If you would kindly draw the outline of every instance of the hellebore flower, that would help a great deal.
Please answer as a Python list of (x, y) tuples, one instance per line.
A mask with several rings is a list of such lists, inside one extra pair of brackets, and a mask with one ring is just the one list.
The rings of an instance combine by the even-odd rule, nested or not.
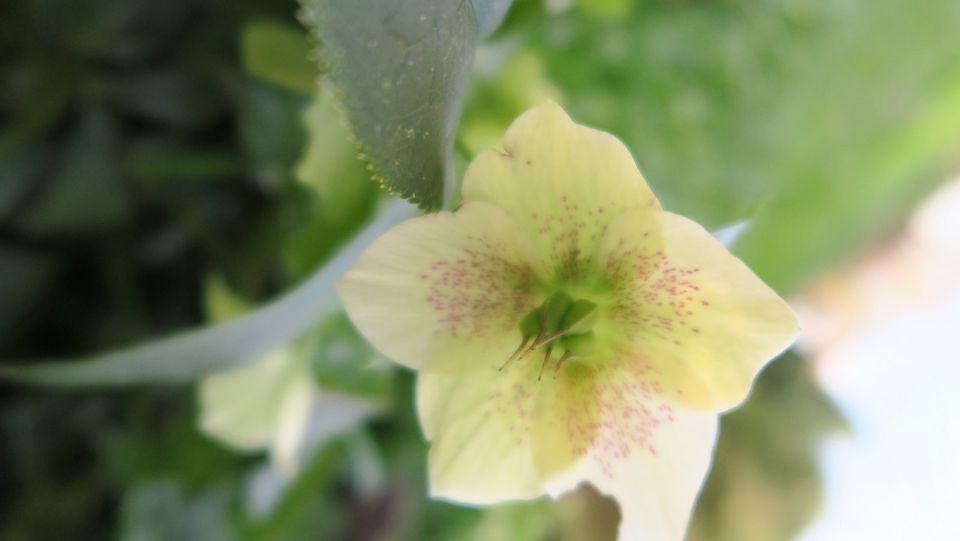
[(586, 481), (618, 501), (622, 514), (620, 540), (682, 540), (693, 504), (708, 470), (717, 431), (718, 414), (743, 402), (759, 369), (793, 341), (799, 328), (788, 305), (697, 223), (662, 210), (624, 145), (612, 135), (574, 123), (558, 105), (548, 102), (521, 115), (506, 132), (502, 148), (479, 153), (465, 174), (461, 208), (408, 220), (379, 238), (340, 281), (339, 290), (350, 318), (365, 337), (394, 361), (418, 371), (418, 416), (429, 441), (429, 475), (432, 496), (477, 505), (560, 494)]

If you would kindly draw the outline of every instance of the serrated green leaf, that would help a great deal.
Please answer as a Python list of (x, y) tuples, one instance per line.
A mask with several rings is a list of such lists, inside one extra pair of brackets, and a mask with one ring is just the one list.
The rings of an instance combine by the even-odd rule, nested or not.
[(477, 20), (473, 5), (466, 0), (302, 0), (302, 20), (320, 42), (322, 56), (329, 68), (330, 79), (339, 90), (356, 135), (373, 167), (373, 178), (392, 191), (426, 209), (437, 209), (443, 202), (445, 185), (452, 184), (452, 146), (478, 33)]
[(310, 95), (314, 92), (320, 73), (317, 64), (310, 60), (311, 53), (308, 39), (302, 30), (274, 21), (260, 20), (248, 24), (244, 29), (242, 39), (242, 46), (244, 66), (249, 73), (262, 79), (300, 93)]
[(54, 360), (0, 365), (0, 377), (24, 382), (64, 386), (125, 385), (143, 383), (183, 383), (225, 368), (242, 365), (289, 341), (302, 333), (337, 301), (334, 286), (336, 280), (371, 242), (391, 227), (412, 214), (409, 206), (396, 202), (387, 208), (332, 260), (303, 283), (282, 297), (260, 308), (220, 324), (185, 332), (171, 337), (107, 353), (60, 361)]

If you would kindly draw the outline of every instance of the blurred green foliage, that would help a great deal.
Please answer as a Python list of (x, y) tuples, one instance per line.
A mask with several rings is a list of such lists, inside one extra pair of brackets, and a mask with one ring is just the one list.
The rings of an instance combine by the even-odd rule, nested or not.
[(746, 404), (724, 418), (715, 458), (717, 466), (704, 488), (689, 536), (690, 541), (760, 541), (793, 538), (815, 515), (819, 508), (822, 487), (817, 460), (817, 445), (825, 435), (846, 430), (840, 414), (812, 380), (804, 359), (789, 352), (766, 369)]
[[(0, 7), (0, 359), (81, 355), (204, 324), (203, 300), (215, 275), (245, 299), (265, 300), (315, 272), (372, 214), (379, 199), (331, 89), (317, 90), (314, 82), (334, 58), (314, 58), (294, 0), (15, 0)], [(960, 62), (952, 35), (960, 25), (960, 4), (950, 0), (780, 0), (758, 4), (736, 0), (580, 0), (558, 11), (559, 2), (516, 0), (502, 26), (480, 45), (457, 141), (459, 163), (496, 140), (518, 112), (550, 96), (564, 104), (578, 121), (614, 132), (626, 142), (666, 207), (714, 227), (749, 218), (751, 225), (734, 250), (783, 293), (792, 293), (890, 231), (955, 162), (960, 142)], [(0, 539), (329, 539), (602, 541), (615, 514), (609, 501), (581, 492), (558, 504), (541, 501), (477, 511), (430, 500), (425, 485), (425, 447), (413, 412), (412, 377), (405, 372), (369, 379), (352, 362), (371, 355), (345, 321), (337, 317), (318, 324), (309, 352), (318, 382), (348, 391), (394, 398), (392, 410), (318, 451), (298, 477), (271, 498), (260, 479), (261, 457), (234, 455), (198, 433), (192, 391), (184, 388), (140, 388), (67, 394), (0, 383)], [(823, 435), (844, 425), (815, 384), (804, 361), (791, 353), (766, 369), (749, 403), (725, 418), (715, 466), (694, 519), (691, 540), (752, 541), (788, 539), (815, 514), (821, 489), (814, 451)], [(334, 77), (347, 101), (362, 98)]]

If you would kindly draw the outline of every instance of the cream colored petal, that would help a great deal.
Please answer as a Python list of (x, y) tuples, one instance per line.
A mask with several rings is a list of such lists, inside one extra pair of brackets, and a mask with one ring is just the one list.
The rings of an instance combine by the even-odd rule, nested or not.
[(625, 209), (652, 212), (659, 209), (659, 204), (636, 166), (627, 148), (615, 137), (607, 133), (574, 123), (557, 103), (547, 102), (522, 114), (508, 129), (501, 148), (482, 152), (473, 160), (465, 174), (462, 195), (465, 202), (481, 201), (491, 203), (509, 211), (534, 239), (548, 267), (560, 278), (576, 278), (585, 270), (583, 260), (591, 258), (610, 220)]
[(250, 451), (269, 450), (271, 463), (284, 478), (292, 478), (312, 451), (334, 436), (359, 424), (376, 412), (376, 406), (367, 400), (345, 395), (321, 392), (311, 375), (308, 357), (294, 353), (290, 347), (273, 353), (250, 365), (211, 376), (201, 382), (199, 390), (200, 426), (210, 436), (236, 449)]
[(338, 284), (338, 290), (352, 322), (369, 341), (394, 361), (412, 368), (418, 367), (426, 354), (430, 340), (438, 331), (460, 338), (500, 335), (513, 329), (521, 318), (532, 308), (535, 278), (541, 267), (529, 239), (505, 211), (486, 203), (468, 203), (455, 213), (443, 212), (412, 219), (397, 226), (376, 240)]
[[(585, 481), (593, 485), (602, 493), (614, 498), (620, 507), (621, 517), (618, 533), (618, 541), (682, 541), (695, 503), (710, 467), (717, 430), (717, 417), (714, 413), (673, 408), (657, 411), (647, 419), (651, 423), (655, 416), (657, 425), (638, 438), (631, 438), (631, 428), (601, 434), (591, 452), (573, 468), (556, 477), (547, 484), (547, 491), (555, 498)], [(604, 424), (623, 427), (638, 426), (635, 418), (626, 419), (608, 413), (603, 419)], [(629, 411), (625, 405), (615, 409), (622, 413)]]
[[(597, 424), (588, 419), (589, 412), (596, 412), (591, 376), (576, 369), (555, 372), (559, 355), (554, 355), (544, 368), (544, 351), (536, 351), (506, 363), (522, 340), (518, 330), (497, 340), (481, 339), (465, 341), (439, 335), (418, 375), (418, 412), (426, 437), (432, 440), (429, 456), (430, 486), (434, 496), (471, 504), (484, 504), (534, 498), (544, 494), (544, 479), (575, 464), (590, 447)], [(566, 422), (572, 415), (578, 419), (576, 424)]]
[[(621, 509), (620, 540), (681, 541), (696, 498), (708, 470), (716, 437), (717, 417), (713, 412), (694, 411), (677, 404), (657, 384), (657, 377), (648, 364), (631, 356), (621, 356), (613, 349), (591, 358), (573, 360), (558, 375), (558, 382), (568, 381), (542, 403), (534, 433), (536, 466), (545, 480), (545, 490), (554, 497), (584, 482), (589, 482), (602, 492), (617, 499)], [(566, 458), (558, 463), (558, 455)]]
[(657, 375), (657, 385), (687, 406), (722, 411), (736, 406), (745, 399), (755, 377), (765, 364), (789, 346), (799, 332), (796, 318), (786, 303), (699, 225), (687, 219), (670, 213), (658, 213), (660, 239), (639, 234), (649, 225), (645, 217), (626, 214), (612, 224), (604, 243), (603, 269), (616, 304), (610, 310), (611, 327), (624, 336), (623, 353), (649, 365)]
[(200, 382), (198, 392), (200, 415), (199, 423), (202, 430), (212, 437), (237, 449), (255, 451), (263, 450), (269, 446), (274, 438), (288, 392), (296, 383), (299, 375), (298, 358), (290, 349), (282, 349), (271, 353), (259, 360), (241, 367), (209, 376)]
[(291, 380), (284, 395), (275, 398), (279, 406), (278, 415), (270, 448), (271, 461), (281, 474), (288, 478), (293, 478), (299, 470), (308, 424), (313, 407), (320, 397), (319, 390), (307, 371)]
[(285, 400), (285, 406), (271, 452), (271, 459), (275, 468), (288, 478), (294, 477), (311, 458), (316, 450), (337, 436), (356, 428), (378, 412), (378, 406), (368, 400), (349, 395), (319, 389), (307, 378), (304, 383), (308, 384), (291, 393)]
[(686, 409), (673, 403), (671, 396), (659, 389), (656, 376), (649, 365), (633, 357), (614, 357), (615, 349), (604, 350), (608, 355), (568, 360), (558, 372), (554, 356), (540, 379), (542, 354), (532, 354), (509, 363), (502, 371), (496, 370), (518, 345), (521, 336), (517, 331), (509, 339), (464, 341), (438, 337), (419, 374), (418, 407), (425, 434), (432, 440), (429, 458), (431, 493), (436, 497), (477, 505), (534, 498), (546, 492), (555, 496), (586, 480), (620, 501), (624, 518), (621, 539), (681, 540), (689, 515), (708, 468), (716, 434), (716, 413)]
[(534, 498), (542, 494), (541, 482), (533, 462), (530, 435), (531, 418), (538, 398), (537, 374), (528, 359), (509, 364), (502, 372), (498, 369), (520, 342), (520, 332), (514, 332), (499, 340), (456, 340), (439, 335), (418, 375), (418, 410), (421, 423), (427, 438), (432, 440), (429, 455), (430, 489), (432, 496), (472, 504), (489, 504), (503, 501)]

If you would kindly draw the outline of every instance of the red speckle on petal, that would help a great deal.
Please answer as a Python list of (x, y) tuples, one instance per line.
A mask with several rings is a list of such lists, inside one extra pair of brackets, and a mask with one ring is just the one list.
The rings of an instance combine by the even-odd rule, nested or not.
[(421, 278), (428, 281), (425, 299), (429, 306), (436, 312), (439, 323), (453, 335), (463, 332), (476, 336), (492, 331), (506, 332), (530, 309), (533, 279), (533, 271), (527, 264), (509, 260), (505, 254), (509, 253), (503, 243), (481, 236), (471, 236), (471, 240), (461, 248), (460, 256), (452, 259), (434, 261), (430, 266), (432, 272), (420, 274)]

